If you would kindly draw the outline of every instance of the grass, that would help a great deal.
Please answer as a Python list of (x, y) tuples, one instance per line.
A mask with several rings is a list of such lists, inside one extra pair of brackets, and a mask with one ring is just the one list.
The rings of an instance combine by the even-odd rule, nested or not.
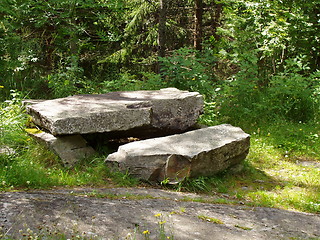
[(104, 158), (86, 159), (79, 163), (72, 169), (63, 168), (56, 156), (39, 145), (35, 143), (30, 143), (27, 150), (13, 157), (1, 155), (0, 158), (0, 165), (2, 165), (0, 172), (0, 190), (29, 189), (43, 189), (55, 187), (94, 186), (96, 187), (109, 185), (110, 186), (134, 186), (138, 184), (138, 180), (130, 177), (126, 174), (123, 174), (119, 172), (113, 172), (108, 169), (104, 163)]
[(27, 117), (20, 102), (18, 101), (9, 101), (0, 108), (0, 127), (1, 133), (0, 144), (0, 148), (10, 149), (9, 154), (0, 154), (0, 190), (5, 191), (21, 189), (42, 189), (55, 187), (92, 186), (134, 186), (138, 184), (138, 180), (132, 178), (125, 174), (110, 171), (104, 163), (104, 156), (93, 157), (89, 159), (85, 159), (77, 164), (73, 169), (64, 168), (57, 157), (51, 152), (33, 140), (24, 130)]
[(316, 124), (287, 123), (282, 125), (277, 124), (258, 129), (252, 132), (251, 147), (250, 152), (243, 165), (243, 169), (239, 172), (227, 171), (215, 177), (189, 180), (182, 184), (179, 188), (186, 191), (195, 190), (213, 195), (220, 195), (227, 199), (226, 203), (232, 203), (236, 202), (254, 206), (258, 206), (273, 207), (285, 209), (316, 213), (320, 213), (320, 142), (317, 137), (320, 131)]
[(89, 197), (100, 198), (105, 198), (114, 200), (123, 199), (132, 200), (151, 199), (162, 199), (164, 198), (156, 197), (155, 197), (151, 195), (140, 195), (127, 193), (125, 194), (121, 194), (103, 193), (99, 192), (94, 190), (88, 193), (82, 194), (74, 194), (77, 195), (85, 195)]
[[(320, 131), (318, 124), (293, 124), (288, 123), (281, 128), (279, 125), (268, 127), (264, 133), (254, 134), (252, 140), (253, 144), (247, 162), (251, 165), (251, 169), (256, 170), (261, 172), (256, 176), (252, 175), (253, 184), (243, 177), (235, 186), (248, 184), (245, 190), (239, 190), (240, 195), (246, 200), (257, 203), (262, 206), (275, 207), (310, 212), (320, 213), (320, 144), (318, 139), (311, 137), (317, 135)], [(318, 167), (305, 165), (306, 163), (319, 164)], [(234, 188), (233, 192), (237, 191)]]
[[(214, 203), (233, 204), (241, 203), (251, 206), (259, 206), (272, 207), (316, 213), (320, 213), (320, 143), (319, 139), (320, 131), (319, 123), (306, 123), (276, 122), (272, 124), (245, 129), (251, 136), (251, 150), (240, 171), (227, 171), (214, 177), (202, 177), (195, 179), (188, 179), (174, 188), (181, 191), (196, 192), (202, 192), (215, 197)], [(83, 160), (72, 169), (62, 167), (57, 157), (30, 138), (24, 130), (27, 117), (19, 101), (14, 99), (1, 105), (0, 112), (0, 145), (10, 149), (10, 154), (0, 154), (0, 191), (6, 191), (24, 189), (42, 189), (58, 187), (90, 186), (94, 187), (111, 186), (137, 186), (139, 181), (130, 177), (129, 175), (110, 171), (104, 163), (105, 155)], [(201, 199), (186, 199), (186, 201), (208, 201)]]
[(243, 230), (249, 231), (253, 229), (252, 228), (238, 225), (236, 225), (234, 226)]
[(204, 221), (211, 222), (217, 224), (224, 224), (224, 222), (219, 219), (210, 217), (203, 215), (199, 215), (198, 218)]

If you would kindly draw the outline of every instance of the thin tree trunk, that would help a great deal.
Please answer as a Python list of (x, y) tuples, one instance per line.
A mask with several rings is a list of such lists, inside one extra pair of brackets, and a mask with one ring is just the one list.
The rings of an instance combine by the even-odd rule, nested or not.
[(166, 11), (166, 0), (160, 0), (159, 17), (158, 37), (158, 53), (159, 57), (165, 57), (165, 51), (166, 33)]
[(194, 41), (194, 46), (196, 50), (202, 50), (202, 26), (203, 8), (203, 0), (195, 0), (195, 22)]
[(76, 1), (74, 0), (74, 1), (70, 3), (69, 17), (69, 21), (70, 27), (69, 26), (70, 36), (70, 51), (71, 55), (77, 55), (78, 51), (77, 40), (77, 35), (75, 27), (76, 25), (75, 17), (76, 5)]
[(217, 35), (217, 30), (221, 23), (221, 18), (223, 10), (223, 4), (219, 3), (219, 4), (214, 3), (215, 12), (212, 25), (212, 34), (216, 40), (217, 41), (219, 41), (221, 37), (218, 33)]
[[(166, 34), (166, 1), (168, 0), (160, 0), (159, 13), (159, 17), (158, 36), (158, 57), (165, 57), (165, 52)], [(157, 68), (157, 72), (159, 73), (161, 72), (161, 68), (160, 63), (158, 60)]]

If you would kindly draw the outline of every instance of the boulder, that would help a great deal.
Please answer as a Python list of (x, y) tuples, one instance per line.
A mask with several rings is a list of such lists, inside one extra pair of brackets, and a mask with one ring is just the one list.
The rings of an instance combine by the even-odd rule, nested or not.
[(150, 181), (162, 181), (166, 179), (173, 183), (181, 181), (186, 177), (211, 176), (241, 162), (245, 159), (249, 151), (250, 143), (250, 136), (241, 129), (227, 124), (200, 129), (180, 134), (134, 142), (120, 146), (117, 152), (109, 155), (106, 159), (106, 164), (113, 168), (116, 167), (124, 172), (128, 172), (132, 175), (138, 178)]
[(125, 131), (133, 129), (157, 129), (161, 131), (185, 131), (196, 123), (197, 119), (203, 110), (203, 98), (199, 93), (195, 92), (181, 91), (175, 88), (168, 88), (155, 91), (145, 91), (113, 92), (105, 94), (81, 95), (77, 95), (64, 98), (35, 102), (27, 105), (27, 111), (32, 117), (34, 123), (46, 129), (55, 136), (60, 135), (100, 133), (119, 131)]
[(96, 153), (94, 149), (88, 145), (85, 139), (81, 135), (59, 136), (53, 136), (52, 134), (34, 129), (26, 129), (29, 135), (30, 135), (40, 142), (44, 144), (56, 154), (62, 161), (63, 165), (67, 167), (71, 167), (75, 165), (79, 161), (84, 158), (90, 157)]

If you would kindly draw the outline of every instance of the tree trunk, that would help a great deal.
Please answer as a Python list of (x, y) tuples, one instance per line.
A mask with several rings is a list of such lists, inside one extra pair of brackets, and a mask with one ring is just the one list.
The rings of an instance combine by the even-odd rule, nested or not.
[(160, 0), (159, 17), (158, 37), (158, 56), (161, 57), (165, 57), (165, 49), (166, 33), (166, 29), (165, 31), (166, 25), (166, 0)]
[(221, 18), (223, 10), (223, 4), (219, 3), (219, 4), (214, 3), (215, 12), (212, 24), (212, 34), (217, 42), (218, 41), (222, 38), (221, 37), (217, 32), (218, 27), (220, 27), (221, 22)]
[(74, 2), (70, 2), (69, 17), (69, 22), (70, 40), (70, 54), (73, 55), (77, 55), (78, 53), (78, 47), (77, 42), (78, 42), (76, 30), (75, 28), (76, 24), (75, 15), (76, 17), (76, 1), (72, 1)]
[[(159, 13), (159, 17), (158, 36), (158, 57), (165, 57), (165, 51), (166, 33), (166, 1), (168, 0), (160, 0)], [(161, 68), (159, 60), (158, 59), (157, 68), (157, 72), (160, 73), (161, 73)]]
[(195, 0), (195, 22), (194, 41), (194, 46), (196, 50), (202, 50), (202, 26), (203, 8), (203, 0)]

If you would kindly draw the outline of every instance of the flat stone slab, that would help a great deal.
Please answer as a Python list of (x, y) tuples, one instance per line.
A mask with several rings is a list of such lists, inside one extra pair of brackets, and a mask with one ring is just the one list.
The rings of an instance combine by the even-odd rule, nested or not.
[[(142, 231), (149, 230), (151, 239), (161, 239), (159, 233), (159, 221), (166, 221), (163, 226), (166, 234), (170, 239), (181, 240), (264, 240), (320, 239), (320, 215), (261, 207), (241, 205), (211, 204), (217, 196), (208, 196), (157, 189), (116, 188), (92, 189), (82, 189), (17, 192), (10, 192), (0, 193), (0, 239), (3, 233), (5, 239), (29, 239), (24, 234), (29, 234), (31, 229), (41, 239), (71, 239), (132, 240), (146, 240), (145, 235)], [(222, 224), (217, 224), (209, 220), (200, 219), (199, 215), (220, 220)], [(208, 203), (202, 203), (198, 200), (206, 198)]]
[(117, 152), (109, 155), (106, 160), (107, 164), (112, 167), (116, 166), (123, 172), (129, 171), (130, 174), (141, 179), (153, 181), (161, 181), (167, 179), (173, 183), (179, 182), (186, 177), (211, 176), (241, 162), (248, 155), (250, 144), (250, 136), (241, 129), (227, 124), (200, 129), (180, 134), (134, 142), (120, 146)]
[(35, 103), (31, 102), (27, 106), (27, 112), (32, 116), (34, 123), (46, 129), (54, 135), (84, 134), (91, 133), (97, 133), (117, 131), (124, 131), (136, 128), (154, 128), (168, 130), (176, 130), (183, 131), (193, 126), (203, 110), (203, 98), (199, 93), (195, 92), (181, 91), (175, 88), (168, 88), (155, 91), (112, 92), (107, 94), (85, 95), (77, 95), (64, 98), (43, 101)]
[(41, 131), (31, 131), (30, 129), (26, 132), (40, 142), (44, 144), (51, 150), (61, 159), (64, 166), (69, 167), (73, 166), (82, 159), (92, 156), (96, 153), (92, 147), (88, 145), (86, 141), (81, 135), (61, 136), (54, 136), (49, 133)]

